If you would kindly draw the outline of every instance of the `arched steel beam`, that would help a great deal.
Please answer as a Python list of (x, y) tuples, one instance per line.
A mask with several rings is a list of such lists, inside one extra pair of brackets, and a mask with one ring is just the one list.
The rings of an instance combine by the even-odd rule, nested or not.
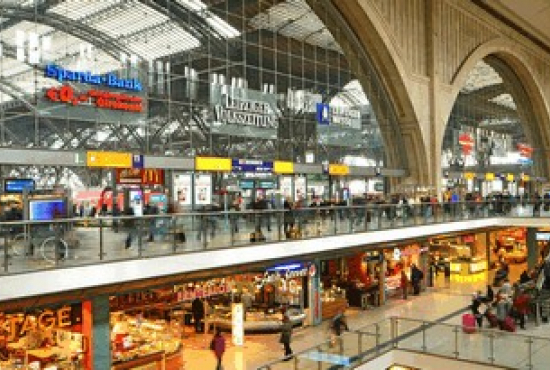
[(9, 18), (22, 20), (39, 23), (53, 28), (85, 41), (104, 51), (116, 60), (118, 60), (120, 51), (130, 54), (136, 54), (130, 50), (123, 44), (117, 40), (94, 28), (61, 15), (51, 13), (45, 14), (35, 13), (32, 8), (23, 8), (10, 5), (2, 5), (2, 16)]

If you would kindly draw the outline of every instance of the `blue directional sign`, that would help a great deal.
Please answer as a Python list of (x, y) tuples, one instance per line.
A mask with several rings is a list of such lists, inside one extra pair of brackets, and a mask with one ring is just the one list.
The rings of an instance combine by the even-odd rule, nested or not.
[(236, 159), (232, 159), (232, 172), (243, 172), (266, 173), (271, 173), (273, 170), (273, 162), (271, 161), (252, 160)]
[(143, 155), (139, 155), (135, 154), (133, 155), (132, 156), (132, 168), (139, 169), (143, 169), (144, 167), (144, 157)]
[(330, 108), (329, 104), (321, 103), (317, 103), (316, 108), (316, 118), (317, 122), (321, 125), (329, 125), (330, 123)]

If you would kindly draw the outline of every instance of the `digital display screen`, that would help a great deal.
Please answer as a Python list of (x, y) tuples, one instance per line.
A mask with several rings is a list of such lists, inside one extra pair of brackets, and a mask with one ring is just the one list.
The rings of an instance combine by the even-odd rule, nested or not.
[(31, 179), (5, 179), (4, 184), (4, 191), (7, 193), (22, 193), (26, 189), (30, 191), (35, 190), (35, 181)]
[(239, 188), (243, 190), (252, 189), (254, 189), (255, 184), (254, 180), (243, 180), (239, 181)]
[(66, 207), (65, 202), (61, 199), (50, 199), (48, 200), (33, 200), (29, 201), (29, 219), (33, 221), (48, 221), (57, 218), (66, 216)]
[(274, 189), (275, 187), (275, 182), (273, 181), (259, 181), (258, 184), (257, 188), (262, 189)]
[(537, 233), (536, 236), (536, 240), (539, 241), (550, 241), (550, 233)]

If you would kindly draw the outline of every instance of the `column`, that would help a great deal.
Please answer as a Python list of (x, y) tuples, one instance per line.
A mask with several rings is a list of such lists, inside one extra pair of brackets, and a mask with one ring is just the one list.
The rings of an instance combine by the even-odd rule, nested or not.
[(425, 291), (428, 284), (428, 279), (430, 279), (429, 258), (429, 242), (425, 242), (420, 244), (420, 249), (419, 264), (418, 268), (423, 272), (424, 277), (421, 282), (421, 291)]
[(90, 338), (91, 364), (91, 369), (111, 369), (110, 332), (110, 319), (109, 296), (103, 295), (101, 296), (97, 296), (91, 299), (91, 310), (92, 332), (92, 337)]
[(320, 264), (320, 260), (316, 259), (310, 264), (309, 269), (309, 293), (308, 297), (309, 303), (309, 324), (313, 326), (320, 325), (322, 321), (322, 312), (321, 289), (321, 281), (320, 277), (321, 273)]
[(385, 272), (387, 268), (387, 262), (385, 261), (383, 251), (381, 251), (381, 257), (380, 268), (378, 276), (379, 284), (379, 306), (383, 306), (385, 303), (386, 298), (385, 293)]
[(526, 245), (527, 243), (527, 270), (529, 271), (535, 268), (536, 264), (537, 264), (539, 255), (538, 246), (536, 238), (537, 228), (528, 227), (527, 230)]

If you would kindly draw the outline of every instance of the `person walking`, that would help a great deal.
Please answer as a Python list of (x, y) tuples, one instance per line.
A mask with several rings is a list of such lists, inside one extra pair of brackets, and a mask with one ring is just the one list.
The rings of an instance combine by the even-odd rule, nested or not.
[(470, 307), (473, 315), (475, 316), (477, 323), (478, 327), (482, 329), (483, 323), (483, 315), (480, 311), (480, 307), (482, 303), (481, 294), (481, 292), (478, 292), (473, 295), (472, 299), (472, 303)]
[(195, 332), (197, 333), (202, 332), (201, 324), (203, 319), (205, 315), (205, 310), (203, 302), (198, 298), (195, 298), (192, 303), (192, 308), (191, 306), (194, 322)]
[(281, 331), (280, 342), (284, 347), (284, 357), (285, 355), (284, 361), (289, 361), (292, 356), (292, 350), (290, 346), (292, 333), (293, 328), (289, 318), (287, 315), (283, 315), (283, 321)]
[(507, 298), (505, 297), (501, 294), (497, 294), (496, 303), (495, 301), (496, 310), (496, 314), (500, 330), (504, 330), (504, 327), (505, 321), (509, 313), (510, 309), (510, 304)]
[(411, 268), (411, 281), (413, 288), (413, 294), (415, 295), (419, 295), (420, 293), (420, 288), (421, 280), (424, 278), (423, 273), (414, 263)]
[(350, 331), (343, 311), (339, 311), (337, 315), (334, 318), (331, 324), (331, 329), (333, 336), (331, 341), (331, 345), (334, 345), (337, 341), (340, 346), (340, 351), (343, 352), (343, 342), (341, 337), (343, 330)]
[(213, 352), (217, 360), (217, 363), (216, 370), (221, 370), (222, 368), (222, 361), (223, 355), (225, 351), (226, 346), (225, 339), (222, 335), (221, 330), (218, 328), (210, 344), (210, 348)]
[(401, 273), (401, 281), (402, 295), (404, 300), (406, 300), (408, 296), (408, 291), (409, 281), (407, 276), (404, 270), (402, 270)]

